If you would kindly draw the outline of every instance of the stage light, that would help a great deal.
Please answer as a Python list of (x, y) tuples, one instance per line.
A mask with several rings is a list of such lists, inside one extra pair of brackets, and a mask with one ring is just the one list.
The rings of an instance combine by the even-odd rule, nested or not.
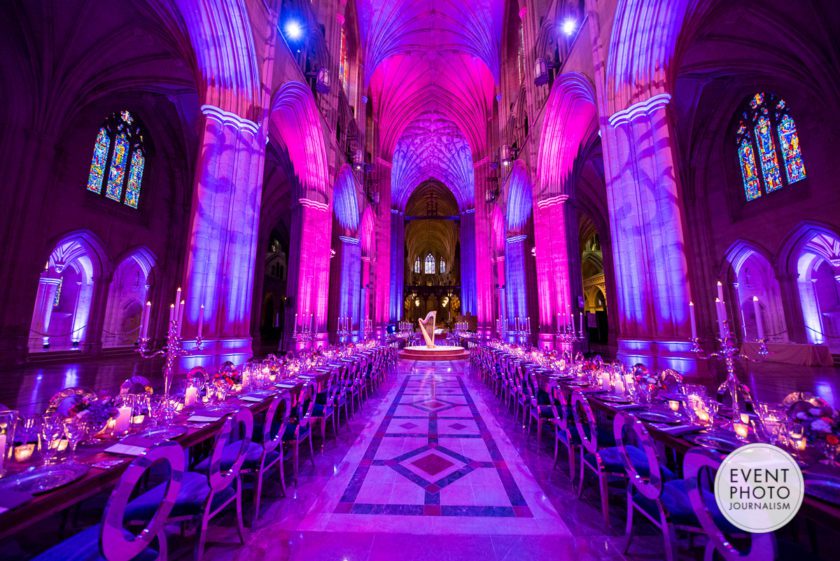
[(564, 20), (561, 25), (561, 30), (564, 35), (569, 36), (573, 35), (577, 28), (577, 23), (576, 19), (569, 17)]
[(291, 19), (285, 23), (284, 28), (284, 33), (287, 39), (294, 41), (296, 41), (302, 38), (304, 34), (304, 30), (303, 27), (299, 21)]

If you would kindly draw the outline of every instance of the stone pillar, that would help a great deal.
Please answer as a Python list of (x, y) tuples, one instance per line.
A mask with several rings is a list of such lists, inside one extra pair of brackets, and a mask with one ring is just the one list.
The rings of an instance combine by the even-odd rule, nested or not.
[(461, 315), (476, 315), (477, 309), (476, 296), (476, 278), (477, 274), (476, 265), (476, 219), (475, 208), (461, 212), (460, 230), (461, 264)]
[(370, 298), (372, 284), (371, 283), (371, 258), (365, 254), (361, 258), (361, 281), (360, 304), (359, 318), (357, 330), (358, 337), (360, 338), (365, 320), (372, 318)]
[(494, 291), (495, 287), (493, 265), (493, 253), (491, 240), (493, 236), (490, 217), (490, 205), (486, 203), (487, 192), (490, 175), (490, 161), (487, 157), (475, 164), (474, 168), (475, 184), (475, 198), (476, 202), (474, 219), (475, 235), (475, 290), (476, 298), (475, 313), (478, 318), (478, 331), (484, 335), (490, 335), (493, 331), (498, 314), (498, 309), (494, 308)]
[(340, 249), (341, 257), (340, 268), (341, 274), (339, 304), (339, 317), (351, 317), (351, 323), (350, 329), (353, 330), (359, 325), (361, 277), (361, 250), (358, 238), (340, 236), (341, 245)]
[(209, 105), (203, 105), (203, 133), (193, 193), (189, 246), (183, 285), (186, 305), (182, 335), (188, 348), (196, 335), (200, 306), (205, 305), (203, 330), (204, 344), (202, 351), (184, 360), (182, 366), (201, 364), (212, 367), (226, 360), (241, 362), (252, 355), (250, 331), (254, 264), (256, 257), (264, 164), (265, 136), (256, 123)]
[(616, 287), (620, 329), (618, 357), (630, 363), (643, 362), (655, 368), (673, 368), (685, 374), (697, 373), (697, 358), (689, 352), (690, 329), (688, 307), (691, 296), (688, 274), (681, 193), (675, 172), (675, 142), (667, 111), (669, 94), (660, 94), (616, 113), (609, 118), (609, 126), (602, 129), (607, 179), (607, 192), (616, 276), (620, 281)]
[(389, 322), (399, 322), (402, 317), (403, 305), (405, 258), (405, 225), (403, 212), (397, 209), (391, 209), (390, 229), (391, 233), (390, 242), (390, 303)]
[(507, 301), (507, 315), (512, 325), (515, 318), (523, 319), (529, 314), (528, 307), (525, 253), (525, 243), (528, 237), (523, 234), (508, 237), (506, 241), (505, 272), (506, 282), (505, 286)]
[(563, 321), (568, 322), (568, 313), (574, 313), (577, 309), (572, 299), (569, 244), (568, 239), (568, 195), (557, 195), (540, 200), (536, 203), (534, 226), (538, 286), (537, 293), (539, 304), (539, 339), (541, 347), (552, 347), (557, 327), (557, 317), (559, 313)]
[(45, 276), (48, 274), (44, 272), (39, 280), (34, 312), (32, 316), (31, 331), (32, 333), (29, 344), (30, 348), (36, 348), (49, 345), (49, 338), (47, 335), (54, 306), (55, 297), (61, 282), (60, 278)]
[(382, 335), (390, 318), (390, 309), (391, 249), (391, 167), (390, 162), (379, 158), (376, 164), (376, 181), (379, 200), (376, 218), (374, 248), (371, 255), (373, 259), (372, 268), (374, 288), (370, 296), (373, 300), (373, 321), (376, 332)]

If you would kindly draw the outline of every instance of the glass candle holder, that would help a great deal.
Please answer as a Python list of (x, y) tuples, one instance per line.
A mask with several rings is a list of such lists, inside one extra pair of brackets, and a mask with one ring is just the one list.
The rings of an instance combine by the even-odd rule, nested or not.
[(17, 410), (7, 410), (5, 411), (0, 411), (0, 476), (5, 474), (6, 461), (11, 457), (15, 435), (15, 432), (19, 415)]

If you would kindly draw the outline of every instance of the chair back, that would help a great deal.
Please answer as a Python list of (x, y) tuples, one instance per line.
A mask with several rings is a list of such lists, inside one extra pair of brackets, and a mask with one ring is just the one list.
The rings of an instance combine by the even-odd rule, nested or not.
[(570, 412), (569, 403), (564, 391), (561, 387), (555, 385), (552, 389), (552, 394), (554, 399), (550, 400), (554, 418), (557, 419), (557, 427), (569, 434), (569, 418)]
[[(128, 561), (136, 557), (150, 546), (153, 540), (157, 537), (160, 550), (160, 559), (166, 559), (166, 540), (164, 526), (180, 491), (186, 462), (185, 450), (177, 442), (165, 441), (149, 449), (145, 454), (134, 459), (122, 475), (116, 487), (109, 498), (105, 507), (100, 536), (100, 551), (107, 561)], [(169, 475), (163, 497), (155, 513), (139, 533), (124, 528), (125, 511), (135, 487), (152, 467), (157, 464), (168, 464)]]
[(713, 488), (704, 493), (704, 483), (713, 486), (715, 475), (721, 464), (720, 456), (712, 450), (696, 447), (686, 453), (683, 463), (683, 471), (692, 508), (708, 538), (706, 559), (713, 558), (712, 548), (726, 561), (772, 561), (776, 555), (776, 543), (773, 533), (743, 533), (750, 540), (750, 549), (746, 551), (739, 550), (726, 535), (724, 529), (719, 526), (708, 502), (714, 503)]
[(596, 454), (598, 450), (598, 428), (594, 413), (587, 399), (583, 393), (577, 390), (573, 393), (572, 404), (572, 411), (576, 427), (583, 447), (588, 453)]
[[(634, 416), (622, 413), (617, 413), (614, 419), (613, 427), (616, 443), (621, 452), (625, 470), (630, 481), (643, 496), (652, 500), (658, 500), (661, 496), (663, 487), (662, 472), (656, 453), (654, 442), (644, 424)], [(638, 446), (644, 451), (648, 467), (648, 475), (644, 476), (640, 474), (630, 458), (628, 451), (627, 433), (632, 433)]]
[(273, 397), (266, 413), (263, 429), (263, 439), (262, 443), (265, 455), (273, 451), (281, 444), (291, 412), (291, 399), (288, 392)]
[[(234, 414), (228, 416), (220, 432), (217, 436), (211, 456), (208, 477), (209, 484), (213, 493), (218, 493), (231, 485), (238, 476), (245, 458), (253, 433), (254, 419), (250, 409), (243, 407)], [(224, 458), (224, 450), (237, 441), (241, 442), (239, 448), (230, 468), (222, 471), (222, 463), (230, 460), (230, 458)]]

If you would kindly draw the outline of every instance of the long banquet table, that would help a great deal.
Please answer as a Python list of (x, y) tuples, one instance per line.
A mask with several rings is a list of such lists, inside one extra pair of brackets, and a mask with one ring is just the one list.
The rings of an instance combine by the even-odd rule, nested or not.
[[(91, 445), (80, 445), (77, 451), (76, 462), (89, 465), (89, 470), (80, 478), (67, 485), (42, 494), (35, 495), (21, 503), (6, 510), (0, 507), (0, 541), (10, 538), (34, 524), (74, 506), (87, 499), (113, 488), (134, 457), (125, 455), (115, 455), (104, 450), (116, 443), (116, 439), (98, 441)], [(231, 396), (222, 404), (227, 413), (243, 407), (250, 409), (255, 416), (265, 412), (273, 396), (288, 394), (294, 402), (306, 382), (313, 382), (318, 389), (331, 374), (319, 373), (311, 376), (279, 381), (282, 386), (271, 392), (256, 392), (251, 395), (260, 396), (259, 400), (243, 400), (241, 396)], [(215, 421), (195, 423), (187, 421), (189, 413), (181, 412), (171, 424), (186, 427), (185, 433), (172, 439), (186, 449), (195, 447), (215, 437), (223, 425), (226, 413), (217, 413), (222, 416)], [(106, 461), (108, 465), (102, 468), (93, 465)]]

